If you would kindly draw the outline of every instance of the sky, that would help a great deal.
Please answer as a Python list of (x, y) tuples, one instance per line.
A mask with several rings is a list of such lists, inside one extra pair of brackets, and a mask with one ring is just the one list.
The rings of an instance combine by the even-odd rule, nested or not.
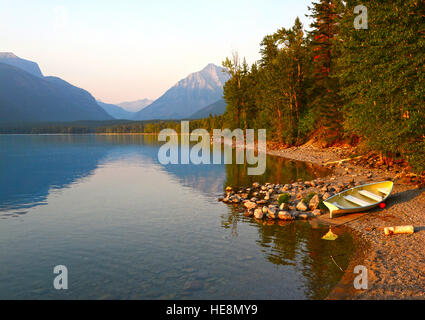
[(44, 75), (58, 76), (74, 85), (86, 89), (96, 98), (109, 103), (117, 103), (145, 98), (156, 99), (177, 82), (193, 72), (201, 70), (209, 63), (219, 64), (234, 51), (238, 51), (241, 57), (246, 57), (248, 63), (252, 63), (259, 59), (259, 45), (264, 36), (282, 27), (290, 28), (298, 15), (307, 28), (310, 21), (306, 16), (311, 0), (156, 0), (39, 0), (35, 1), (21, 0), (0, 0), (0, 52), (12, 52), (18, 56), (38, 63)]

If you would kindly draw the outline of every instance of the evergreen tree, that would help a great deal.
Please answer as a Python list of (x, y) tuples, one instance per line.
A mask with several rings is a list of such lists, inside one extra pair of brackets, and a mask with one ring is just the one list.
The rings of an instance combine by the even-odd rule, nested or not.
[(339, 134), (340, 128), (341, 112), (340, 108), (342, 103), (339, 94), (339, 80), (335, 75), (335, 65), (334, 61), (337, 55), (334, 39), (337, 33), (337, 19), (341, 4), (339, 0), (321, 0), (318, 2), (313, 2), (313, 6), (309, 8), (313, 22), (311, 25), (312, 30), (309, 35), (310, 41), (311, 51), (313, 55), (314, 73), (314, 81), (310, 91), (310, 104), (316, 114), (316, 122), (325, 129), (324, 135), (335, 135)]
[(352, 26), (355, 16), (353, 12), (358, 1), (346, 1), (344, 13), (339, 20), (340, 27), (339, 44), (341, 53), (338, 62), (340, 79), (343, 83), (342, 90), (346, 103), (344, 111), (345, 119), (345, 127), (348, 132), (360, 136), (370, 149), (381, 152), (383, 156), (396, 157), (403, 155), (418, 171), (425, 170), (425, 102), (424, 64), (425, 60), (424, 35), (425, 25), (423, 1), (405, 0), (362, 1), (369, 11), (369, 30), (357, 30)]

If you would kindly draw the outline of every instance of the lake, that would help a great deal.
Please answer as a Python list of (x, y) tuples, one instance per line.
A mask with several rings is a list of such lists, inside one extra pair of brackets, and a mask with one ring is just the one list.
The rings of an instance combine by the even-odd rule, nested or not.
[[(286, 223), (273, 221), (261, 223), (244, 216), (240, 208), (219, 203), (217, 199), (226, 186), (247, 186), (254, 182), (289, 183), (298, 179), (309, 180), (328, 174), (326, 170), (308, 164), (267, 156), (267, 171), (262, 177), (247, 176), (246, 165), (161, 165), (158, 160), (159, 143), (156, 136), (46, 135), (0, 135), (0, 299), (324, 299), (341, 278), (342, 273), (332, 260), (331, 255), (344, 270), (353, 251), (353, 241), (349, 232), (343, 232), (336, 242), (320, 240), (329, 229), (314, 222), (301, 221)], [(57, 290), (53, 288), (54, 268), (59, 264), (68, 268), (68, 290)]]

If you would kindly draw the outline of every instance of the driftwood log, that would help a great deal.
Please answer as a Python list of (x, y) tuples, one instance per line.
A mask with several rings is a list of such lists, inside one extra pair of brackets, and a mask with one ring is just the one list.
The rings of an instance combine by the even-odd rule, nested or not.
[(384, 229), (385, 235), (390, 236), (390, 235), (399, 234), (413, 234), (414, 232), (414, 226), (399, 226), (395, 227), (388, 227)]

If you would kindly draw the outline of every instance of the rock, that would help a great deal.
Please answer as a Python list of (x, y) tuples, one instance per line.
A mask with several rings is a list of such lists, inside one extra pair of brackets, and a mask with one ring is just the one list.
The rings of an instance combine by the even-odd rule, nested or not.
[(270, 194), (267, 192), (264, 198), (264, 200), (268, 200), (266, 201), (270, 200)]
[(323, 193), (327, 192), (328, 191), (328, 187), (327, 186), (323, 186), (321, 190)]
[(320, 201), (321, 201), (319, 195), (316, 194), (311, 200), (310, 199), (309, 206), (310, 210), (314, 210), (318, 208)]
[(287, 203), (282, 203), (279, 208), (281, 211), (287, 211), (289, 208), (289, 204)]
[(316, 217), (321, 215), (321, 210), (317, 209), (316, 209), (312, 211), (312, 215)]
[(302, 201), (300, 201), (296, 207), (297, 210), (304, 212), (308, 210), (308, 208), (306, 204)]
[(263, 219), (264, 214), (263, 213), (262, 209), (256, 209), (254, 213), (255, 218), (258, 219)]
[(292, 211), (291, 214), (292, 215), (294, 219), (298, 219), (300, 214), (302, 214), (300, 212), (296, 211)]
[(287, 221), (291, 221), (295, 219), (290, 212), (286, 211), (280, 211), (278, 214), (278, 218), (281, 220)]
[(309, 213), (304, 213), (306, 212), (302, 213), (301, 213), (298, 215), (300, 219), (305, 220), (307, 220), (312, 217), (311, 216)]
[(326, 200), (332, 196), (333, 195), (327, 192), (323, 195), (323, 200)]
[(218, 200), (218, 202), (221, 202), (225, 199), (223, 197), (219, 197)]
[(265, 206), (262, 208), (263, 214), (267, 214), (268, 212), (268, 207)]
[(247, 217), (252, 217), (254, 214), (254, 210), (250, 209), (250, 210), (245, 211), (244, 215)]
[(240, 201), (240, 198), (236, 197), (234, 198), (233, 198), (232, 202), (238, 204), (236, 203), (240, 203), (241, 199)]
[(261, 185), (257, 182), (255, 182), (252, 184), (253, 188), (257, 188)]
[(277, 215), (276, 213), (276, 209), (272, 208), (268, 208), (268, 217), (272, 219), (276, 219)]
[(246, 209), (251, 210), (257, 208), (257, 204), (254, 202), (249, 201), (245, 203), (244, 204), (245, 208), (248, 208)]
[(268, 203), (268, 200), (260, 200), (255, 202), (259, 205), (264, 205)]
[(226, 186), (226, 192), (229, 193), (233, 191), (232, 187), (228, 186), (227, 188)]
[(299, 200), (303, 198), (303, 194), (302, 193), (298, 193), (296, 197), (296, 200)]
[(335, 189), (333, 191), (337, 193), (340, 193), (343, 189), (338, 186), (336, 186), (332, 189)]

